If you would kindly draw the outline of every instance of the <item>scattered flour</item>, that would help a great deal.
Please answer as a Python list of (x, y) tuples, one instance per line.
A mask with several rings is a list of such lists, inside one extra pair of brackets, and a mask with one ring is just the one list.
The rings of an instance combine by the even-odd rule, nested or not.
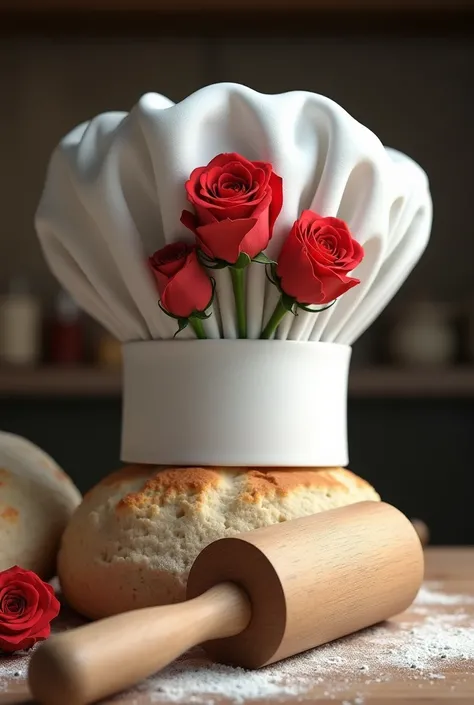
[[(396, 671), (403, 680), (422, 680), (430, 684), (445, 679), (443, 669), (456, 663), (464, 664), (466, 673), (474, 669), (474, 620), (463, 607), (474, 603), (474, 598), (467, 595), (455, 595), (432, 589), (425, 585), (418, 595), (412, 609), (414, 619), (410, 621), (385, 623), (257, 671), (250, 671), (212, 664), (200, 649), (195, 650), (139, 686), (140, 692), (146, 693), (152, 702), (173, 702), (211, 705), (218, 700), (232, 703), (273, 698), (303, 697), (319, 686), (322, 695), (331, 699), (348, 691), (357, 692), (357, 696), (341, 701), (346, 705), (363, 705), (364, 699), (363, 692), (370, 683), (381, 683), (391, 681)], [(416, 613), (417, 606), (431, 606), (430, 615), (421, 619)], [(433, 605), (438, 607), (437, 614), (433, 615)]]
[(417, 596), (415, 604), (422, 606), (444, 606), (463, 605), (474, 604), (474, 596), (453, 594), (449, 594), (435, 589), (441, 587), (439, 583), (432, 583), (430, 588), (423, 585)]
[(29, 656), (24, 651), (19, 653), (8, 656), (0, 656), (0, 692), (5, 691), (7, 686), (7, 681), (13, 681), (17, 680), (21, 681), (26, 679), (28, 666)]
[[(445, 673), (455, 665), (460, 678), (474, 671), (474, 619), (465, 609), (474, 602), (474, 598), (467, 595), (453, 595), (425, 584), (408, 614), (400, 621), (383, 624), (257, 671), (247, 671), (211, 663), (201, 649), (194, 649), (158, 674), (127, 693), (116, 696), (117, 703), (125, 698), (144, 696), (152, 703), (169, 702), (204, 705), (239, 703), (269, 699), (310, 699), (311, 695), (339, 700), (344, 705), (363, 705), (367, 686), (392, 681), (419, 681), (419, 686), (439, 683), (445, 679)], [(25, 680), (27, 671), (27, 655), (0, 658), (0, 689), (5, 688), (7, 680)], [(423, 616), (417, 610), (430, 607), (429, 613)]]

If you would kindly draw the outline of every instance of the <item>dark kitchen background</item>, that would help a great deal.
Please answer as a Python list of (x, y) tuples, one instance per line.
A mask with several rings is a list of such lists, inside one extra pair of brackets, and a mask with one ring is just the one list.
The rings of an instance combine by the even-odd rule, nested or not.
[(224, 13), (218, 2), (76, 1), (68, 3), (20, 0), (0, 3), (0, 218), (0, 429), (24, 435), (55, 457), (83, 491), (119, 465), (120, 403), (120, 351), (117, 344), (78, 311), (57, 285), (45, 266), (32, 224), (50, 154), (59, 139), (76, 124), (106, 110), (129, 110), (143, 92), (157, 91), (177, 101), (205, 84), (222, 81), (240, 82), (268, 94), (297, 89), (325, 93), (375, 132), (385, 144), (407, 153), (422, 165), (430, 178), (434, 207), (432, 239), (423, 258), (398, 295), (370, 330), (355, 344), (350, 385), (349, 419), (351, 468), (372, 482), (386, 500), (429, 524), (433, 544), (474, 544), (473, 478), (474, 404), (474, 188), (473, 165), (474, 56), (472, 3), (443, 0), (357, 2), (305, 0), (227, 3)]

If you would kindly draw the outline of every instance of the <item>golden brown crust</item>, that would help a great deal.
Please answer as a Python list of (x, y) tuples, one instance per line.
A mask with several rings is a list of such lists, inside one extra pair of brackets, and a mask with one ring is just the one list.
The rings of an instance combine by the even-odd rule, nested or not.
[(120, 500), (117, 506), (118, 511), (129, 511), (152, 504), (162, 506), (175, 500), (177, 496), (193, 496), (197, 504), (204, 500), (206, 494), (209, 490), (218, 488), (222, 480), (222, 472), (244, 476), (244, 484), (240, 498), (242, 502), (256, 503), (267, 497), (284, 497), (300, 488), (311, 488), (329, 492), (349, 493), (353, 487), (362, 488), (369, 487), (368, 483), (348, 470), (340, 467), (311, 469), (249, 468), (233, 468), (229, 469), (196, 467), (178, 468), (153, 467), (140, 465), (125, 467), (101, 481), (100, 486), (117, 486), (128, 481), (142, 478), (147, 480), (138, 491), (130, 492)]
[(298, 488), (317, 488), (322, 491), (330, 491), (349, 492), (349, 488), (341, 479), (345, 476), (350, 476), (358, 487), (368, 486), (366, 482), (349, 471), (342, 468), (296, 469), (269, 469), (254, 469), (248, 471), (247, 476), (248, 497), (250, 501), (258, 501), (262, 498), (276, 493), (280, 496), (286, 496)]
[(6, 506), (0, 513), (0, 518), (11, 523), (17, 523), (19, 515), (19, 511), (15, 508), (11, 506)]
[(111, 487), (132, 480), (142, 478), (148, 478), (154, 470), (159, 471), (159, 466), (153, 467), (146, 465), (141, 465), (138, 464), (134, 465), (127, 465), (112, 473), (103, 478), (95, 487)]
[(218, 488), (220, 481), (220, 475), (215, 469), (195, 468), (160, 469), (160, 470), (149, 478), (139, 492), (129, 493), (119, 503), (118, 507), (134, 508), (149, 504), (151, 499), (154, 504), (161, 506), (174, 499), (177, 495), (195, 495), (199, 501), (209, 489)]

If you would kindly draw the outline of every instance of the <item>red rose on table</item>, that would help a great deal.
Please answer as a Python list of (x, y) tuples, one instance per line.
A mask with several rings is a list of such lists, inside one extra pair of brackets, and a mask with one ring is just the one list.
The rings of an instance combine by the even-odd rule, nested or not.
[(294, 224), (290, 233), (283, 245), (278, 261), (276, 269), (282, 291), (302, 304), (328, 304), (359, 283), (358, 279), (346, 276), (361, 262), (364, 255), (363, 248), (352, 236), (345, 222), (335, 217), (323, 217), (307, 209)]
[(181, 222), (195, 233), (199, 246), (207, 257), (213, 260), (222, 260), (233, 265), (243, 252), (251, 259), (266, 248), (272, 236), (274, 223), (280, 212), (282, 205), (282, 179), (274, 173), (271, 164), (257, 161), (252, 162), (235, 153), (217, 155), (207, 166), (194, 169), (186, 185), (188, 199), (194, 207), (195, 214), (183, 210)]
[(149, 259), (149, 266), (154, 277), (163, 308), (173, 316), (183, 319), (188, 318), (195, 312), (204, 311), (210, 304), (213, 293), (212, 282), (197, 258), (196, 248), (185, 243), (174, 243), (166, 246), (152, 255)]
[(50, 634), (50, 623), (59, 613), (60, 605), (54, 594), (54, 590), (49, 584), (45, 583), (33, 572), (15, 566), (7, 570), (0, 572), (0, 651), (11, 652), (30, 648), (38, 641), (46, 639)]

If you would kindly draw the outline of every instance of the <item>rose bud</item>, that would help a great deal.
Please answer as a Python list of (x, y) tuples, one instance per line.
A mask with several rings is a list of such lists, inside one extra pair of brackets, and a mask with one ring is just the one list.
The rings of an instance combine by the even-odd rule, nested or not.
[(179, 321), (178, 333), (185, 328), (189, 322), (192, 326), (198, 338), (207, 338), (201, 320), (210, 317), (203, 312), (212, 304), (214, 289), (213, 282), (199, 261), (197, 256), (196, 247), (181, 242), (169, 244), (153, 254), (148, 261), (149, 267), (154, 277), (160, 300), (160, 306), (165, 313)]
[(290, 312), (296, 315), (297, 308), (316, 313), (323, 309), (313, 309), (312, 306), (330, 304), (350, 289), (360, 283), (358, 279), (347, 276), (361, 261), (364, 255), (363, 248), (352, 236), (345, 222), (335, 217), (323, 217), (307, 209), (294, 224), (282, 248), (277, 264), (271, 266), (271, 281), (277, 286), (281, 295), (273, 313), (261, 333), (260, 338), (267, 339), (271, 337), (286, 314)]
[(304, 305), (313, 305), (330, 303), (353, 287), (360, 283), (358, 279), (347, 276), (362, 260), (364, 253), (362, 246), (353, 238), (345, 222), (337, 218), (321, 216), (307, 209), (294, 224), (290, 233), (283, 245), (276, 268), (281, 290), (287, 295)]

